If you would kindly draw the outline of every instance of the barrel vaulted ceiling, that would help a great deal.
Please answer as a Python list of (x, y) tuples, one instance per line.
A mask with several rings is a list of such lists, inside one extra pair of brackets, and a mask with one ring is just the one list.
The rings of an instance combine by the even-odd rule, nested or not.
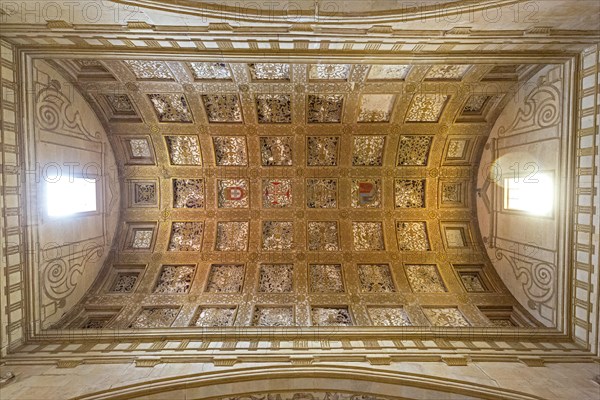
[(156, 328), (198, 326), (493, 326), (512, 327), (536, 324), (523, 311), (496, 274), (484, 250), (473, 205), (478, 161), (493, 123), (520, 84), (540, 68), (533, 64), (383, 64), (306, 62), (290, 64), (289, 60), (177, 61), (150, 59), (74, 59), (53, 61), (81, 90), (108, 128), (118, 163), (123, 196), (121, 222), (113, 252), (100, 278), (79, 305), (57, 325), (72, 328)]

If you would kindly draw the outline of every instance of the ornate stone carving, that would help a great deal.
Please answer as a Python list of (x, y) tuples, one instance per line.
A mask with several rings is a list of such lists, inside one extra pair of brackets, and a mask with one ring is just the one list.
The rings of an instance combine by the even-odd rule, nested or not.
[(454, 140), (449, 140), (448, 145), (447, 153), (446, 155), (447, 159), (465, 159), (465, 153), (467, 149), (467, 140), (453, 139)]
[(463, 190), (462, 189), (463, 184), (459, 182), (453, 183), (444, 182), (442, 185), (442, 203), (462, 203), (463, 196), (462, 195)]
[(468, 99), (463, 108), (462, 114), (481, 114), (485, 104), (490, 100), (491, 96), (483, 95), (471, 95)]
[(170, 294), (177, 293), (188, 293), (190, 289), (195, 270), (195, 267), (191, 266), (171, 266), (167, 265), (163, 266), (157, 283), (154, 289), (154, 293)]
[(178, 314), (180, 308), (144, 308), (133, 322), (129, 326), (129, 328), (139, 329), (142, 328), (165, 328), (171, 326)]
[(195, 165), (202, 166), (202, 158), (199, 144), (197, 136), (167, 136), (166, 138), (170, 156), (170, 160), (173, 165)]
[(458, 272), (464, 287), (467, 292), (486, 292), (487, 289), (480, 276), (478, 272)]
[(425, 222), (410, 222), (396, 221), (396, 230), (398, 245), (400, 251), (423, 251), (430, 250), (430, 246)]
[(463, 78), (463, 77), (470, 67), (470, 65), (435, 65), (430, 68), (425, 77), (425, 79), (436, 80), (459, 80)]
[(352, 320), (349, 311), (347, 307), (311, 307), (311, 317), (312, 325), (317, 326), (348, 326), (352, 325)]
[(280, 94), (260, 94), (256, 96), (256, 102), (258, 121), (260, 123), (292, 123), (291, 110), (291, 102), (290, 95)]
[(263, 208), (279, 208), (290, 207), (292, 204), (292, 181), (288, 179), (268, 179), (262, 181), (263, 189)]
[(427, 165), (432, 141), (432, 136), (419, 136), (413, 135), (411, 136), (401, 136), (400, 138), (397, 157), (397, 166), (422, 166)]
[(255, 310), (252, 324), (255, 326), (294, 326), (294, 314), (292, 306), (258, 306)]
[(128, 272), (126, 273), (118, 273), (113, 284), (111, 288), (111, 292), (118, 293), (130, 293), (132, 292), (139, 277), (139, 273), (133, 272)]
[(306, 195), (308, 208), (337, 208), (337, 179), (307, 179), (307, 186)]
[(288, 166), (292, 165), (293, 159), (292, 157), (293, 153), (293, 138), (289, 136), (282, 137), (260, 137), (261, 153), (262, 166)]
[(127, 142), (129, 142), (131, 153), (134, 158), (147, 158), (152, 156), (149, 143), (146, 139), (131, 139)]
[(216, 251), (247, 251), (248, 242), (249, 222), (217, 222)]
[(262, 249), (268, 251), (280, 251), (293, 249), (293, 223), (288, 221), (264, 221), (262, 231)]
[(113, 114), (118, 115), (136, 115), (135, 109), (128, 95), (124, 94), (106, 94), (105, 98)]
[(386, 140), (384, 136), (354, 136), (353, 141), (353, 153), (352, 164), (355, 166), (383, 166), (383, 159), (385, 140)]
[(246, 141), (245, 137), (231, 136), (220, 136), (218, 137), (213, 137), (213, 142), (215, 154), (216, 165), (221, 166), (246, 166), (248, 163), (248, 159), (246, 147)]
[(409, 282), (413, 291), (417, 293), (426, 293), (447, 292), (446, 288), (440, 276), (438, 269), (436, 265), (405, 265), (405, 271)]
[(385, 249), (383, 232), (383, 226), (381, 222), (353, 222), (353, 240), (354, 250), (359, 251), (382, 251)]
[(342, 273), (341, 265), (337, 264), (314, 264), (310, 266), (309, 273), (310, 287), (310, 291), (314, 293), (340, 293), (344, 292), (344, 281)]
[(245, 273), (244, 265), (240, 264), (221, 264), (217, 265), (211, 265), (207, 286), (205, 292), (224, 293), (237, 293), (241, 292), (244, 280), (244, 271)]
[(314, 137), (308, 137), (307, 144), (307, 166), (336, 166), (338, 161), (339, 142), (340, 138), (336, 136), (318, 136)]
[(426, 94), (420, 93), (414, 95), (412, 102), (406, 117), (406, 122), (437, 122), (447, 101), (449, 96), (440, 94)]
[(451, 307), (441, 308), (432, 308), (428, 307), (422, 309), (427, 318), (428, 318), (432, 325), (436, 326), (451, 327), (463, 327), (470, 326), (469, 322), (465, 318), (461, 312), (456, 308)]
[(339, 251), (338, 225), (336, 221), (314, 221), (312, 222), (308, 222), (308, 247), (310, 251)]
[(395, 192), (395, 207), (400, 208), (425, 208), (425, 180), (403, 179), (396, 179), (394, 188)]
[(135, 75), (137, 79), (146, 79), (167, 80), (171, 80), (174, 78), (172, 72), (168, 67), (165, 62), (160, 61), (138, 60), (126, 60), (125, 62)]
[(347, 80), (349, 77), (351, 66), (350, 64), (311, 64), (309, 68), (309, 79), (314, 80)]
[(201, 306), (198, 310), (195, 319), (192, 323), (193, 326), (210, 327), (220, 327), (233, 326), (235, 319), (236, 311), (236, 307), (219, 307)]
[(343, 95), (308, 95), (307, 114), (307, 119), (308, 123), (337, 123), (341, 122), (342, 117)]
[(136, 182), (134, 185), (134, 196), (133, 201), (135, 205), (153, 205), (157, 204), (156, 183)]
[(170, 240), (168, 250), (171, 251), (200, 251), (202, 248), (202, 241), (204, 230), (204, 222), (173, 222), (172, 224)]
[(182, 122), (187, 123), (192, 122), (192, 115), (188, 108), (185, 96), (180, 94), (161, 94), (147, 94), (156, 112), (158, 118), (160, 122)]
[(202, 97), (208, 121), (212, 123), (242, 123), (242, 113), (238, 96), (235, 94), (225, 94), (221, 95), (203, 94)]
[(365, 94), (361, 96), (359, 108), (358, 122), (388, 122), (390, 121), (396, 96), (392, 94)]
[(250, 75), (252, 80), (264, 81), (289, 80), (290, 78), (290, 65), (281, 63), (251, 63), (249, 65)]
[(133, 240), (131, 246), (134, 249), (149, 249), (151, 246), (153, 235), (153, 229), (135, 229), (133, 233)]
[(395, 285), (391, 273), (390, 268), (388, 264), (362, 264), (358, 266), (358, 273), (361, 291), (373, 293), (383, 292), (384, 293), (395, 292)]
[(191, 62), (188, 64), (193, 75), (195, 80), (231, 80), (231, 73), (229, 68), (226, 63), (214, 62)]
[(351, 205), (355, 208), (381, 208), (381, 179), (371, 179), (367, 178), (365, 179), (353, 179), (351, 189)]
[(376, 65), (371, 66), (371, 67), (367, 77), (368, 80), (404, 80), (410, 70), (410, 65)]
[(203, 179), (173, 179), (173, 208), (203, 208), (205, 202), (204, 183)]
[(289, 293), (293, 291), (293, 264), (264, 264), (260, 266), (258, 292), (267, 293)]
[(248, 181), (245, 179), (217, 179), (218, 193), (218, 208), (247, 208), (249, 204), (249, 194)]
[(378, 326), (413, 326), (405, 310), (401, 307), (368, 307), (367, 311), (373, 325)]

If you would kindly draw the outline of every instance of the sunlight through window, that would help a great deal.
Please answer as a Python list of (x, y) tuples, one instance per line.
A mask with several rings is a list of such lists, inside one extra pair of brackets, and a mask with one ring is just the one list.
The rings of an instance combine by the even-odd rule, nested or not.
[(67, 216), (79, 213), (96, 211), (97, 207), (96, 200), (96, 179), (85, 178), (75, 178), (65, 176), (54, 182), (47, 182), (46, 186), (47, 204), (48, 216), (57, 217)]
[(553, 208), (554, 190), (552, 175), (551, 173), (538, 173), (533, 177), (506, 178), (504, 182), (504, 209), (511, 210), (524, 211), (534, 215), (547, 216), (551, 214)]

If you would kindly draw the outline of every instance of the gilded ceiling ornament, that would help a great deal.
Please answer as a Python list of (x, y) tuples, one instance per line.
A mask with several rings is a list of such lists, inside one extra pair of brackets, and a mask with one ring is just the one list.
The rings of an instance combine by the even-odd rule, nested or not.
[(380, 65), (376, 64), (371, 67), (367, 76), (367, 80), (404, 80), (410, 70), (411, 66), (409, 65)]
[(173, 208), (203, 208), (205, 203), (204, 181), (201, 179), (173, 179)]
[(463, 327), (470, 326), (469, 322), (465, 318), (461, 312), (456, 308), (449, 307), (443, 308), (432, 308), (428, 307), (422, 309), (424, 313), (432, 325), (436, 326), (453, 327)]
[(338, 225), (336, 221), (314, 221), (312, 222), (308, 222), (308, 249), (311, 251), (339, 251)]
[(415, 94), (412, 101), (406, 117), (406, 122), (437, 122), (449, 97), (448, 95), (418, 93), (420, 94)]
[(136, 115), (135, 109), (128, 95), (124, 94), (106, 94), (104, 96), (111, 109), (114, 114), (119, 115)]
[(155, 308), (143, 308), (136, 318), (128, 327), (133, 329), (146, 328), (166, 328), (171, 326), (179, 312), (179, 308), (169, 308), (157, 307)]
[(317, 326), (348, 326), (352, 325), (352, 320), (350, 316), (350, 313), (347, 307), (311, 307), (311, 317), (312, 325)]
[(293, 290), (293, 264), (261, 264), (259, 271), (259, 275), (258, 292), (269, 293), (291, 293)]
[(242, 291), (245, 267), (241, 264), (212, 264), (210, 270), (207, 286), (205, 292), (221, 293), (238, 293)]
[(341, 122), (342, 115), (343, 97), (342, 95), (308, 95), (308, 100), (307, 119), (308, 123), (337, 123)]
[(401, 307), (367, 307), (367, 312), (371, 321), (374, 326), (413, 326), (405, 310)]
[(184, 92), (190, 94), (195, 92), (195, 86), (191, 84), (187, 83), (186, 83), (182, 85)]
[(140, 79), (172, 80), (174, 79), (173, 75), (171, 71), (165, 62), (160, 61), (138, 60), (127, 60), (123, 62), (125, 62), (139, 80)]
[(192, 122), (192, 116), (187, 104), (188, 104), (184, 95), (171, 93), (167, 94), (147, 94), (156, 112), (158, 118), (160, 122), (177, 122), (188, 123)]
[(217, 307), (201, 306), (198, 310), (194, 320), (191, 326), (210, 327), (220, 327), (233, 326), (235, 319), (236, 311), (236, 307)]
[(139, 86), (134, 82), (126, 82), (125, 84), (125, 88), (129, 91), (134, 93), (139, 91)]
[(308, 147), (307, 152), (307, 166), (333, 166), (337, 165), (340, 138), (336, 136), (314, 136), (312, 137), (308, 137), (307, 144)]
[(155, 287), (153, 293), (171, 294), (172, 293), (188, 293), (190, 289), (195, 271), (195, 266), (180, 266), (164, 265), (162, 269)]
[(365, 179), (353, 179), (351, 189), (351, 205), (355, 208), (377, 208), (381, 207), (381, 180), (379, 179), (363, 178)]
[(281, 137), (260, 137), (261, 155), (261, 161), (263, 166), (291, 166), (293, 162), (293, 137), (289, 136), (285, 136)]
[(144, 183), (140, 182), (134, 184), (134, 194), (133, 203), (136, 205), (153, 205), (157, 204), (157, 196), (156, 185), (154, 182), (150, 183)]
[(290, 250), (293, 246), (293, 222), (287, 221), (263, 221), (262, 234), (262, 248), (266, 251), (273, 251)]
[(390, 268), (388, 264), (360, 264), (358, 267), (358, 273), (361, 291), (373, 293), (388, 293), (396, 291), (394, 282), (391, 273)]
[(148, 249), (151, 247), (153, 235), (153, 229), (135, 229), (133, 235), (133, 240), (131, 246), (134, 249)]
[(306, 184), (307, 186), (306, 193), (307, 208), (337, 208), (337, 179), (307, 179)]
[(359, 108), (358, 122), (388, 122), (390, 121), (396, 96), (392, 94), (365, 94), (361, 96)]
[(430, 250), (430, 246), (426, 228), (426, 222), (414, 222), (396, 221), (396, 231), (398, 244), (400, 251), (423, 251)]
[(145, 139), (131, 139), (127, 142), (129, 142), (131, 153), (134, 158), (144, 158), (151, 157), (152, 155), (148, 141)]
[(294, 326), (294, 317), (293, 308), (290, 306), (257, 306), (253, 316), (252, 325), (257, 326)]
[(486, 292), (487, 289), (483, 282), (479, 273), (477, 272), (458, 272), (464, 287), (467, 292)]
[(462, 79), (465, 74), (471, 66), (469, 65), (435, 65), (430, 68), (425, 77), (425, 79), (438, 80), (458, 80)]
[(260, 94), (256, 96), (256, 104), (258, 119), (258, 123), (292, 123), (291, 110), (291, 101), (289, 95), (281, 94)]
[(394, 183), (395, 199), (395, 208), (425, 208), (425, 189), (426, 185), (425, 180), (417, 179), (396, 179)]
[(446, 292), (447, 290), (440, 276), (438, 269), (436, 265), (405, 265), (405, 271), (412, 290), (417, 293), (431, 293)]
[(347, 64), (311, 64), (309, 68), (309, 79), (314, 80), (347, 80), (349, 77), (351, 65)]
[(243, 122), (242, 117), (242, 113), (238, 96), (234, 94), (213, 95), (203, 94), (202, 97), (208, 121), (212, 123), (239, 123)]
[(189, 62), (189, 66), (195, 79), (198, 80), (231, 80), (232, 76), (227, 64), (218, 62)]
[(263, 208), (279, 208), (290, 207), (292, 204), (292, 181), (288, 179), (268, 179), (262, 181), (263, 189)]
[(170, 240), (168, 250), (171, 251), (200, 251), (202, 248), (202, 241), (204, 230), (204, 222), (173, 222), (172, 224)]
[(250, 73), (252, 80), (286, 80), (286, 81), (290, 79), (290, 65), (281, 63), (253, 63), (249, 65)]
[(242, 222), (232, 221), (230, 222), (217, 222), (216, 249), (218, 251), (247, 251), (248, 242), (249, 224), (248, 222)]
[(423, 166), (427, 165), (433, 137), (429, 136), (412, 135), (410, 136), (400, 136), (397, 157), (397, 166)]
[(116, 278), (111, 288), (111, 292), (118, 293), (130, 293), (132, 292), (139, 277), (139, 273), (119, 273)]
[(218, 193), (218, 208), (248, 208), (249, 204), (249, 187), (247, 179), (217, 179)]
[(352, 165), (357, 166), (382, 166), (384, 153), (385, 140), (386, 140), (384, 136), (354, 136), (353, 139)]
[(170, 158), (172, 165), (202, 165), (202, 160), (198, 137), (196, 136), (166, 136), (167, 143), (169, 150)]
[(354, 250), (359, 251), (381, 251), (385, 250), (383, 231), (383, 226), (381, 222), (353, 222), (353, 238)]
[(248, 160), (246, 146), (246, 138), (242, 136), (219, 136), (217, 137), (213, 137), (213, 141), (216, 163), (217, 166), (245, 166), (248, 164)]

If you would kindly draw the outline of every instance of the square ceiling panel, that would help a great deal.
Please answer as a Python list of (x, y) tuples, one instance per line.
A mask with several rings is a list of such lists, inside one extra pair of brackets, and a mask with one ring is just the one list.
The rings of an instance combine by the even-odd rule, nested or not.
[(306, 199), (308, 208), (337, 208), (337, 179), (321, 179), (314, 178), (306, 180)]
[(216, 62), (189, 62), (188, 65), (195, 80), (231, 80), (232, 78), (231, 71), (226, 63)]
[(470, 325), (464, 316), (458, 309), (459, 308), (451, 307), (438, 308), (432, 307), (426, 307), (422, 309), (427, 318), (433, 326), (456, 327), (465, 327)]
[(392, 94), (366, 94), (361, 96), (359, 108), (358, 122), (389, 122), (392, 114), (396, 96)]
[(425, 208), (425, 180), (417, 179), (396, 179), (394, 185), (395, 197), (395, 208)]
[(423, 166), (427, 165), (433, 137), (429, 136), (405, 135), (400, 137), (397, 158), (397, 166)]
[(317, 326), (349, 326), (353, 325), (351, 316), (348, 307), (334, 307), (326, 306), (320, 307), (316, 306), (311, 308), (311, 317), (312, 325)]
[(370, 69), (367, 78), (369, 80), (404, 80), (408, 74), (410, 70), (410, 65), (373, 65)]
[(213, 141), (215, 156), (215, 161), (217, 166), (246, 166), (248, 162), (248, 158), (246, 144), (246, 138), (243, 136), (220, 136), (216, 137), (213, 137)]
[(233, 326), (235, 319), (237, 307), (222, 307), (200, 306), (195, 316), (192, 320), (191, 326), (206, 327), (218, 327)]
[(392, 293), (396, 291), (396, 287), (388, 264), (362, 264), (358, 266), (358, 275), (360, 283), (360, 288), (362, 292), (371, 293)]
[(202, 240), (204, 232), (204, 222), (173, 222), (172, 225), (171, 233), (168, 251), (200, 251), (202, 248)]
[(239, 123), (243, 122), (242, 116), (242, 112), (238, 96), (235, 94), (211, 95), (207, 94), (203, 94), (202, 97), (208, 121), (212, 123)]
[(435, 65), (430, 68), (425, 77), (426, 80), (461, 80), (464, 76), (471, 66), (469, 65)]
[(206, 287), (204, 292), (221, 293), (239, 293), (242, 289), (244, 281), (245, 268), (243, 264), (214, 264), (211, 265)]
[(382, 222), (352, 222), (353, 232), (353, 238), (354, 250), (359, 251), (381, 251), (385, 250), (383, 227)]
[(289, 136), (285, 136), (281, 137), (260, 137), (261, 155), (261, 162), (262, 166), (291, 166), (293, 162), (293, 137)]
[(339, 123), (342, 119), (343, 95), (308, 95), (307, 108), (307, 123)]
[(427, 232), (426, 222), (418, 222), (396, 221), (396, 231), (399, 251), (427, 251), (431, 249)]
[(310, 291), (314, 293), (344, 293), (344, 281), (342, 271), (342, 266), (339, 264), (314, 264), (309, 266), (309, 283)]
[(256, 96), (256, 103), (258, 122), (261, 123), (292, 123), (291, 108), (291, 102), (290, 95), (284, 94), (260, 94)]
[(336, 136), (316, 136), (307, 138), (307, 166), (336, 166), (338, 162), (338, 155), (340, 138)]
[(181, 122), (188, 123), (192, 122), (192, 116), (185, 96), (180, 94), (147, 94), (154, 108), (160, 122)]
[(249, 204), (249, 187), (247, 179), (217, 179), (218, 193), (218, 208), (248, 208)]
[(406, 117), (406, 122), (437, 122), (440, 118), (444, 107), (449, 97), (448, 95), (434, 94), (416, 94), (413, 98)]
[(374, 326), (413, 326), (406, 312), (403, 307), (369, 306), (367, 308), (367, 312), (371, 321)]
[(205, 198), (204, 183), (203, 179), (173, 179), (173, 208), (203, 208), (205, 203)]
[(291, 250), (294, 242), (293, 237), (294, 235), (293, 222), (287, 221), (263, 221), (262, 230), (262, 249), (268, 251), (276, 251)]
[(361, 179), (353, 179), (351, 185), (351, 204), (353, 208), (380, 208), (382, 204), (382, 190), (381, 179), (377, 178), (365, 178)]
[(248, 65), (250, 73), (251, 79), (254, 81), (290, 81), (290, 65), (282, 63), (254, 63)]
[(252, 320), (252, 326), (294, 326), (294, 312), (292, 306), (256, 306)]
[(161, 61), (135, 60), (124, 61), (132, 72), (133, 72), (137, 79), (144, 80), (172, 80), (174, 77), (171, 71), (165, 62)]
[(350, 74), (351, 64), (311, 64), (309, 68), (309, 80), (348, 80)]
[(353, 140), (352, 161), (352, 166), (382, 166), (383, 164), (384, 149), (386, 138), (383, 136), (354, 136)]
[(258, 290), (258, 293), (291, 293), (293, 290), (293, 264), (260, 264)]
[(307, 224), (308, 242), (308, 247), (309, 251), (339, 251), (339, 240), (338, 225), (337, 221), (312, 221)]
[(193, 165), (202, 166), (202, 158), (199, 143), (198, 136), (185, 136), (181, 135), (179, 136), (166, 136), (165, 138), (169, 152), (171, 164), (176, 165)]
[(263, 187), (263, 208), (282, 208), (289, 207), (293, 204), (292, 189), (292, 181), (289, 179), (264, 179), (262, 183)]
[(228, 222), (217, 222), (217, 229), (216, 242), (215, 249), (218, 251), (247, 251), (249, 234), (249, 222), (245, 221), (232, 221)]

